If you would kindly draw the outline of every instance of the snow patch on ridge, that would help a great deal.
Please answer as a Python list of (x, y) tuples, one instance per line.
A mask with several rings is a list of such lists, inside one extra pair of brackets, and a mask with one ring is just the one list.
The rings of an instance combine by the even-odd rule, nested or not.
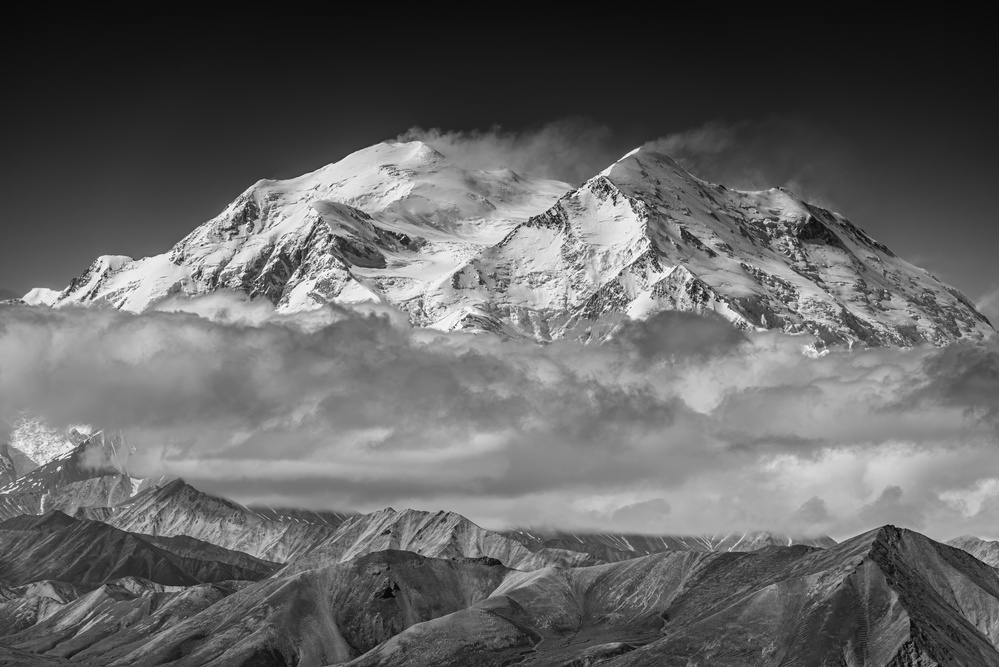
[(46, 288), (34, 288), (22, 297), (22, 300), (28, 305), (36, 306), (40, 305), (47, 306), (53, 306), (62, 294), (58, 291)]

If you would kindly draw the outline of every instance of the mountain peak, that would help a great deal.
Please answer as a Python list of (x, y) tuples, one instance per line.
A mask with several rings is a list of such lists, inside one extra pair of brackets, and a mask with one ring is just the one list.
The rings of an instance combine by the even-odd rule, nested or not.
[(306, 311), (328, 303), (380, 302), (404, 309), (413, 325), (447, 331), (462, 329), (546, 341), (564, 337), (603, 341), (624, 318), (642, 319), (662, 310), (717, 313), (738, 328), (810, 335), (820, 344), (909, 345), (984, 339), (995, 332), (966, 298), (904, 261), (841, 216), (808, 204), (783, 188), (744, 193), (702, 181), (653, 146), (638, 147), (575, 190), (560, 182), (519, 175), (508, 170), (470, 171), (457, 167), (426, 142), (385, 142), (355, 152), (308, 175), (281, 181), (262, 181), (236, 198), (221, 214), (197, 228), (165, 254), (134, 261), (121, 257), (102, 256), (60, 295), (56, 304), (103, 304), (138, 312), (167, 297), (230, 290), (269, 300), (282, 312)]
[(61, 292), (46, 288), (38, 287), (32, 289), (21, 298), (28, 305), (38, 305), (51, 306), (59, 299)]
[(599, 173), (609, 177), (616, 174), (618, 178), (625, 174), (636, 180), (648, 179), (650, 172), (664, 171), (681, 173), (690, 178), (689, 173), (675, 160), (670, 156), (649, 145), (642, 145), (630, 151)]
[(625, 154), (620, 158), (600, 172), (598, 176), (609, 176), (614, 167), (633, 157), (643, 150), (643, 147), (640, 147), (633, 149)]
[(410, 162), (427, 163), (446, 160), (446, 156), (438, 151), (428, 144), (417, 140), (408, 142), (398, 142), (393, 145), (398, 148), (405, 148), (407, 152), (405, 161)]
[(157, 487), (152, 488), (151, 491), (160, 497), (164, 498), (172, 496), (190, 489), (195, 489), (184, 480), (183, 478), (177, 477)]
[(337, 162), (331, 164), (326, 168), (348, 166), (355, 171), (365, 169), (375, 168), (388, 165), (395, 165), (405, 168), (422, 168), (430, 166), (440, 166), (447, 163), (447, 158), (428, 144), (418, 140), (406, 142), (385, 141), (354, 152)]

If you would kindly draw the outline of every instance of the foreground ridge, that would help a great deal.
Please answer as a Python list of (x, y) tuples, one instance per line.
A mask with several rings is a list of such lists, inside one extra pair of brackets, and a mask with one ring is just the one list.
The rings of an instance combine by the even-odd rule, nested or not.
[[(12, 664), (149, 665), (468, 665), (688, 665), (809, 665), (851, 664), (889, 667), (935, 665), (999, 665), (999, 570), (968, 553), (991, 543), (968, 537), (956, 540), (970, 551), (942, 544), (911, 531), (887, 525), (838, 544), (826, 537), (796, 539), (764, 532), (709, 536), (655, 536), (487, 530), (452, 512), (386, 509), (365, 515), (249, 507), (202, 492), (180, 479), (155, 483), (108, 506), (77, 502), (76, 517), (55, 509), (25, 513), (0, 523), (0, 659)], [(82, 482), (49, 474), (38, 468), (52, 498), (70, 498)], [(0, 498), (26, 495), (15, 483)], [(103, 444), (92, 437), (77, 449)]]
[[(13, 664), (150, 665), (476, 665), (688, 665), (803, 665), (854, 664), (884, 667), (999, 664), (999, 571), (966, 552), (894, 526), (885, 526), (838, 544), (819, 539), (828, 546), (767, 544), (754, 551), (726, 551), (732, 540), (715, 539), (718, 550), (669, 549), (646, 555), (617, 553), (615, 562), (544, 545), (537, 534), (532, 545), (482, 529), (456, 513), (390, 509), (345, 518), (335, 531), (280, 565), (181, 534), (168, 537), (124, 531), (100, 521), (71, 517), (59, 511), (16, 517), (0, 525), (0, 658)], [(89, 510), (113, 522), (136, 503), (151, 510), (150, 500), (172, 506), (173, 531), (196, 530), (205, 523), (204, 502), (219, 502), (233, 511), (254, 511), (175, 480), (104, 511)], [(273, 513), (266, 520), (294, 524), (307, 513)], [(577, 534), (578, 543), (610, 549), (607, 542)], [(191, 506), (190, 522), (184, 527), (176, 508)], [(316, 525), (328, 525), (329, 515), (316, 514)], [(763, 545), (763, 534), (744, 535)]]

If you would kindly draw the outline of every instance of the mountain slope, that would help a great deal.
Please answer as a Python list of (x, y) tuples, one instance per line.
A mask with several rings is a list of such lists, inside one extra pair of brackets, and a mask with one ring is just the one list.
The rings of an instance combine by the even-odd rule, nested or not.
[(332, 536), (346, 515), (305, 513), (290, 519), (270, 510), (259, 512), (231, 501), (204, 493), (180, 480), (175, 480), (161, 487), (148, 489), (114, 508), (103, 519), (110, 525), (126, 531), (160, 537), (189, 536), (230, 550), (239, 551), (267, 561), (285, 562), (297, 554), (308, 550)]
[(13, 495), (29, 493), (37, 493), (46, 494), (65, 487), (69, 484), (105, 476), (121, 474), (118, 451), (121, 447), (120, 440), (100, 432), (92, 436), (82, 436), (64, 452), (57, 455), (47, 462), (22, 475), (12, 482), (0, 488), (0, 494)]
[(492, 531), (485, 530), (458, 514), (440, 511), (436, 513), (408, 509), (400, 512), (388, 508), (381, 511), (349, 519), (327, 540), (291, 562), (282, 574), (303, 571), (328, 563), (344, 562), (368, 553), (389, 550), (401, 550), (438, 558), (482, 558), (493, 559), (509, 568), (530, 570), (553, 565), (575, 566), (593, 564), (600, 561), (586, 553), (561, 549), (541, 548), (532, 551), (519, 542)]
[(356, 667), (426, 664), (447, 665), (476, 664), (651, 666), (705, 664), (727, 666), (757, 665), (907, 667), (939, 664), (972, 666), (999, 664), (999, 574), (964, 553), (908, 531), (885, 527), (826, 550), (806, 547), (773, 547), (750, 553), (669, 552), (612, 564), (566, 570), (551, 568), (529, 573), (511, 573), (487, 600), (471, 608), (412, 627), (349, 664)]
[(811, 334), (823, 343), (882, 345), (943, 344), (957, 340), (982, 340), (995, 330), (962, 294), (903, 260), (840, 215), (808, 204), (783, 189), (741, 193), (698, 180), (666, 156), (646, 149), (636, 150), (574, 190), (564, 183), (527, 178), (509, 171), (472, 172), (459, 169), (426, 144), (414, 142), (376, 145), (297, 179), (257, 182), (214, 219), (200, 226), (164, 255), (138, 260), (117, 256), (102, 257), (60, 294), (54, 305), (103, 303), (140, 312), (168, 295), (197, 295), (224, 288), (267, 299), (286, 312), (307, 309), (325, 302), (383, 301), (406, 312), (415, 326), (483, 331), (548, 340), (567, 336), (601, 339), (624, 317), (642, 318), (661, 309), (719, 313), (738, 327)]
[(0, 542), (2, 546), (0, 561), (0, 578), (17, 583), (54, 579), (82, 586), (92, 586), (127, 575), (135, 575), (168, 585), (187, 585), (199, 583), (192, 575), (182, 570), (163, 552), (128, 534), (95, 522), (81, 522), (56, 511), (38, 517), (19, 517), (0, 524)]
[(941, 344), (964, 338), (979, 340), (992, 334), (992, 328), (965, 297), (900, 258), (839, 215), (805, 203), (785, 190), (738, 192), (697, 180), (665, 155), (643, 149), (632, 153), (559, 200), (550, 210), (519, 225), (499, 243), (485, 251), (427, 293), (423, 307), (430, 319), (439, 321), (466, 312), (452, 326), (465, 328), (512, 329), (542, 340), (567, 336), (598, 337), (623, 316), (641, 318), (662, 309), (718, 313), (740, 328), (778, 329), (790, 333), (809, 332), (825, 343), (908, 345), (923, 341)]
[[(96, 599), (87, 606), (104, 605), (98, 613), (91, 613), (81, 632), (62, 622), (71, 610), (3, 640), (15, 648), (71, 657), (78, 663), (97, 665), (171, 664), (182, 665), (321, 665), (342, 662), (367, 651), (411, 625), (463, 609), (487, 597), (504, 578), (508, 570), (494, 564), (423, 558), (412, 553), (388, 551), (286, 577), (259, 582), (224, 596), (215, 595), (211, 604), (195, 606), (194, 614), (182, 608), (169, 617), (177, 622), (165, 623), (162, 613), (146, 611), (140, 616), (131, 596), (104, 587), (91, 594)], [(124, 601), (116, 611), (108, 597), (113, 595)], [(120, 622), (126, 614), (135, 620), (123, 629)]]
[(48, 664), (42, 660), (57, 660), (72, 657), (73, 661), (65, 664), (104, 666), (109, 662), (103, 658), (86, 660), (86, 652), (105, 654), (111, 649), (131, 641), (145, 642), (150, 635), (167, 630), (206, 609), (223, 598), (233, 593), (235, 589), (215, 584), (196, 585), (182, 590), (167, 590), (162, 587), (137, 588), (125, 579), (105, 584), (65, 604), (50, 609), (36, 624), (0, 631), (0, 641), (12, 650), (23, 652), (19, 665)]
[(80, 442), (70, 450), (10, 481), (0, 488), (0, 521), (23, 514), (39, 514), (55, 508), (71, 515), (81, 508), (111, 506), (130, 498), (142, 487), (143, 481), (132, 478), (122, 470), (121, 462), (127, 459), (127, 452), (123, 451), (120, 438), (99, 433), (89, 437), (79, 438)]
[(79, 517), (103, 521), (120, 529), (149, 536), (187, 536), (267, 560), (287, 563), (290, 570), (301, 571), (320, 563), (343, 562), (365, 554), (386, 550), (404, 550), (430, 557), (490, 557), (510, 568), (530, 570), (553, 565), (578, 566), (626, 559), (667, 550), (752, 550), (775, 544), (804, 543), (826, 546), (836, 544), (828, 538), (807, 539), (756, 533), (722, 536), (631, 536), (608, 534), (547, 534), (535, 531), (513, 531), (499, 533), (481, 528), (464, 517), (451, 512), (397, 511), (389, 508), (363, 516), (245, 506), (201, 492), (179, 479), (160, 487), (152, 488), (109, 508), (90, 506)]
[(414, 142), (375, 145), (302, 177), (281, 181), (260, 181), (238, 197), (222, 214), (198, 228), (166, 254), (139, 260), (121, 256), (101, 256), (59, 296), (57, 304), (107, 302), (126, 310), (141, 311), (168, 294), (200, 294), (224, 288), (262, 297), (293, 311), (331, 300), (346, 302), (377, 300), (384, 297), (394, 303), (403, 303), (428, 275), (441, 275), (471, 256), (478, 248), (496, 241), (515, 224), (546, 208), (569, 187), (559, 182), (525, 178), (508, 171), (472, 172), (454, 167), (428, 145)]
[(125, 532), (99, 522), (74, 519), (58, 511), (53, 511), (39, 517), (23, 516), (0, 523), (0, 578), (17, 584), (24, 584), (45, 580), (54, 580), (85, 587), (93, 587), (121, 577), (136, 576), (162, 585), (181, 586), (238, 579), (255, 580), (269, 575), (275, 566), (238, 554), (220, 554), (220, 549), (211, 545), (197, 545), (196, 541), (155, 543), (141, 536)]
[(17, 477), (17, 471), (13, 459), (10, 454), (8, 445), (4, 443), (0, 443), (0, 487), (5, 486), (14, 481)]
[(987, 541), (971, 536), (964, 536), (947, 541), (948, 545), (964, 550), (971, 554), (983, 562), (994, 567), (999, 568), (999, 541)]
[[(329, 532), (316, 542), (296, 538), (282, 547), (291, 561), (269, 577), (275, 565), (179, 534), (172, 537), (136, 535), (53, 511), (41, 517), (21, 516), (0, 526), (0, 587), (0, 619), (8, 619), (2, 644), (40, 659), (69, 658), (76, 664), (275, 665), (469, 665), (757, 665), (911, 667), (940, 664), (974, 667), (999, 662), (999, 572), (963, 550), (940, 544), (916, 533), (888, 526), (837, 544), (783, 546), (789, 538), (762, 533), (693, 538), (489, 532), (452, 513), (389, 510), (346, 518), (335, 527), (312, 515)], [(266, 519), (245, 507), (203, 494), (180, 481), (146, 491), (107, 513), (109, 522), (126, 513), (152, 527), (185, 530), (190, 527), (235, 541), (240, 530), (280, 545), (282, 520), (301, 526), (277, 509)], [(574, 539), (588, 552), (547, 547), (545, 538), (556, 542)], [(602, 550), (617, 562), (601, 563), (589, 552)], [(641, 556), (656, 545), (681, 547)]]
[(648, 535), (597, 533), (568, 533), (531, 530), (507, 531), (501, 534), (522, 543), (530, 549), (535, 550), (544, 548), (572, 550), (587, 553), (603, 561), (612, 562), (673, 550), (680, 551), (753, 551), (772, 546), (806, 545), (827, 548), (835, 546), (836, 542), (827, 536), (808, 537), (800, 536), (790, 536), (761, 531), (712, 535), (683, 536), (679, 535)]

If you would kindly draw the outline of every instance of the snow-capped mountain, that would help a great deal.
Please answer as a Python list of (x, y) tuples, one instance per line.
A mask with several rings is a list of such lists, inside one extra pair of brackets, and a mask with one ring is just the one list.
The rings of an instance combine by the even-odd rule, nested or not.
[(142, 311), (159, 299), (175, 293), (200, 294), (225, 287), (264, 297), (286, 310), (300, 310), (327, 301), (354, 302), (384, 299), (400, 304), (420, 295), (425, 285), (461, 266), (480, 250), (499, 241), (514, 226), (547, 209), (569, 186), (560, 182), (522, 177), (510, 171), (474, 172), (458, 169), (427, 145), (417, 142), (401, 144), (379, 144), (299, 178), (282, 181), (260, 181), (244, 192), (217, 217), (198, 228), (164, 255), (137, 260), (122, 256), (101, 256), (59, 296), (57, 304), (105, 301), (126, 310)]
[(20, 299), (27, 305), (42, 305), (51, 306), (60, 298), (61, 293), (55, 290), (44, 288), (34, 288)]
[[(100, 432), (89, 437), (84, 437), (73, 431), (81, 442), (72, 449), (41, 465), (20, 474), (13, 465), (14, 476), (7, 475), (5, 484), (0, 487), (0, 521), (23, 514), (39, 514), (55, 509), (74, 514), (79, 508), (104, 507), (125, 501), (160, 480), (143, 480), (130, 477), (122, 464), (128, 458), (127, 446), (119, 435)], [(3, 474), (5, 465), (4, 449), (0, 446), (0, 479), (6, 479)]]
[(61, 294), (31, 293), (32, 302), (58, 305), (105, 303), (137, 312), (172, 294), (195, 295), (225, 288), (268, 299), (286, 313), (312, 308), (324, 302), (382, 301), (405, 311), (414, 325), (450, 330), (490, 331), (545, 340), (563, 337), (602, 338), (624, 317), (641, 318), (664, 309), (718, 313), (739, 327), (812, 334), (825, 343), (879, 345), (944, 344), (961, 339), (981, 340), (995, 331), (965, 296), (900, 258), (843, 217), (805, 202), (783, 189), (739, 193), (695, 178), (667, 156), (645, 149), (634, 151), (575, 189), (561, 182), (526, 177), (508, 170), (467, 172), (424, 143), (380, 143), (297, 179), (257, 182), (225, 209), (164, 254), (137, 260), (121, 256), (101, 256)]
[[(67, 432), (53, 428), (44, 422), (31, 416), (23, 415), (14, 422), (10, 437), (9, 447), (28, 459), (32, 467), (44, 465), (71, 451), (89, 437), (75, 429), (71, 429)], [(25, 470), (20, 470), (19, 474), (24, 474)]]
[(630, 154), (558, 201), (550, 210), (518, 226), (507, 237), (455, 272), (455, 278), (431, 298), (442, 318), (454, 313), (454, 301), (478, 305), (494, 322), (509, 323), (539, 338), (600, 333), (593, 324), (627, 315), (639, 319), (659, 310), (713, 311), (744, 329), (777, 329), (790, 333), (809, 332), (825, 343), (860, 342), (869, 345), (908, 345), (922, 341), (941, 344), (962, 338), (981, 339), (993, 329), (964, 296), (899, 258), (840, 215), (807, 204), (783, 189), (740, 193), (695, 179), (665, 155), (641, 149)]

